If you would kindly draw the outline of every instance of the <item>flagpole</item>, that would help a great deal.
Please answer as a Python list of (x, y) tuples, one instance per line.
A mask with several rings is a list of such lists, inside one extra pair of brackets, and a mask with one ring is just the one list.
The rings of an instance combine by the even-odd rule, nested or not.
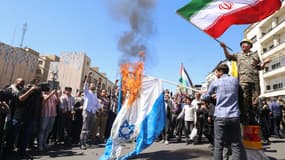
[[(203, 30), (193, 23), (187, 19), (176, 12), (176, 13), (188, 22), (190, 23), (198, 29), (210, 37), (216, 41), (216, 42), (221, 43), (221, 41), (215, 38), (214, 38), (208, 34), (206, 34)], [(229, 49), (231, 51), (233, 51), (231, 48), (226, 45), (224, 46)]]
[(187, 87), (172, 81), (167, 80), (155, 77), (151, 76), (148, 77), (151, 77), (156, 78), (161, 80), (163, 82), (177, 86), (184, 88), (189, 89), (196, 92), (200, 92), (200, 90), (195, 89), (191, 87)]

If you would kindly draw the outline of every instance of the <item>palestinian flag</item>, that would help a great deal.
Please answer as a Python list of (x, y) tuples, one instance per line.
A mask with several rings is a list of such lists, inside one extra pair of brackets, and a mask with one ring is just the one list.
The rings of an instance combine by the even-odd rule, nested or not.
[(189, 87), (193, 87), (193, 84), (186, 70), (187, 69), (185, 69), (183, 64), (181, 64), (180, 71), (180, 75), (179, 82), (180, 82), (182, 86)]
[(177, 11), (177, 13), (197, 27), (208, 34), (214, 38), (218, 38), (225, 32), (227, 28), (234, 24), (249, 24), (257, 22), (264, 19), (272, 14), (281, 7), (281, 0), (193, 0), (182, 8)]

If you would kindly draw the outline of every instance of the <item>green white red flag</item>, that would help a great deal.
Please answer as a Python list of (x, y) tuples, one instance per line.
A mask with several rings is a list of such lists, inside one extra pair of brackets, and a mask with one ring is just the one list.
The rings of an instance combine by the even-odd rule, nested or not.
[(220, 37), (231, 25), (236, 24), (249, 24), (257, 22), (262, 20), (271, 15), (280, 8), (282, 4), (280, 0), (193, 0), (183, 7), (178, 10), (177, 9), (177, 13), (190, 22), (214, 38)]

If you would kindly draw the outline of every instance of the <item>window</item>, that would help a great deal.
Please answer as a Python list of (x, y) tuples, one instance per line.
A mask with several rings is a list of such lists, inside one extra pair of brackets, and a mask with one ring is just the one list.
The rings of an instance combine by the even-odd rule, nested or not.
[(284, 88), (283, 87), (283, 83), (281, 82), (273, 85), (273, 90), (276, 90)]
[(281, 64), (280, 66), (280, 62), (278, 62), (272, 65), (272, 70), (280, 68)]
[(269, 67), (265, 67), (265, 72), (268, 72), (269, 71)]
[(271, 86), (270, 85), (266, 85), (266, 89), (267, 91), (271, 90)]

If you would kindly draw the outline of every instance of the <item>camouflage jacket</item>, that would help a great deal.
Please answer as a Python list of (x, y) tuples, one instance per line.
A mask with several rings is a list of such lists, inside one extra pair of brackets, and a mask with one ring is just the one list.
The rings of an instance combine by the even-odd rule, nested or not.
[(239, 81), (242, 82), (248, 82), (259, 83), (259, 73), (261, 61), (257, 53), (249, 52), (251, 53), (247, 54), (241, 52), (241, 53), (236, 54), (232, 55), (237, 59), (238, 70), (239, 76)]

